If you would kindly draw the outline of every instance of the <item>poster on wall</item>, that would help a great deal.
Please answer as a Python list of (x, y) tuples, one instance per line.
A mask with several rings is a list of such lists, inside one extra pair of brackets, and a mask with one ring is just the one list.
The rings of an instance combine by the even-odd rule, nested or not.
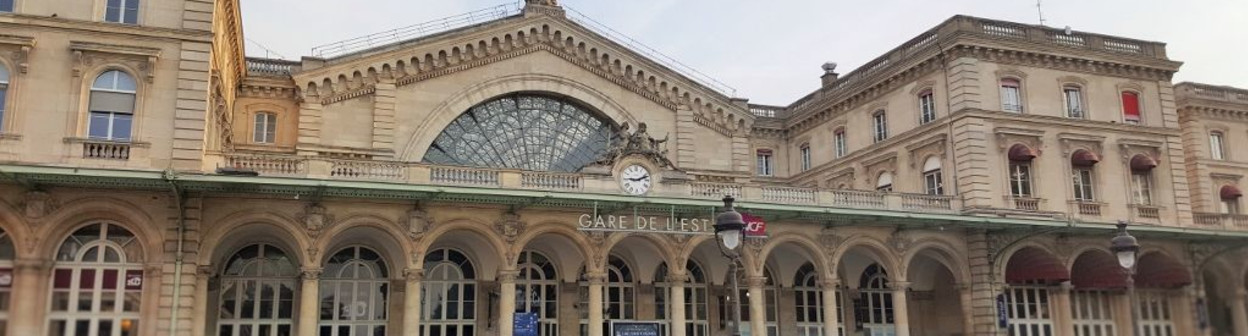
[(766, 238), (766, 221), (761, 217), (743, 212), (742, 215), (743, 219), (746, 224), (745, 237), (748, 238)]
[(538, 336), (538, 320), (537, 313), (530, 312), (528, 313), (522, 313), (518, 312), (514, 314), (513, 331), (513, 336)]

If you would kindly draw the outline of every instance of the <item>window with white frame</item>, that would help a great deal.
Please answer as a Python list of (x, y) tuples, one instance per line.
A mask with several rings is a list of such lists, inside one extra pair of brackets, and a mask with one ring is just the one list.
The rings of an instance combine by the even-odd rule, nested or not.
[(326, 262), (323, 276), (320, 281), (320, 310), (319, 329), (318, 336), (369, 336), (386, 334), (388, 314), (389, 292), (389, 271), (385, 262), (377, 252), (365, 247), (356, 246), (342, 249)]
[(140, 310), (143, 287), (145, 282), (140, 243), (132, 233), (123, 227), (110, 223), (94, 223), (77, 230), (65, 240), (57, 251), (51, 282), (51, 306), (48, 315), (48, 335), (138, 335), (140, 330)]
[[(10, 83), (10, 73), (3, 63), (0, 63), (0, 132), (3, 132), (4, 119), (8, 117), (6, 109), (7, 103), (7, 93)], [(1, 3), (6, 0), (0, 0)], [(0, 8), (4, 5), (0, 4)]]
[(259, 330), (267, 330), (276, 335), (292, 335), (294, 321), (293, 316), (296, 300), (296, 291), (299, 273), (294, 261), (282, 250), (274, 246), (266, 244), (253, 244), (239, 250), (228, 259), (220, 278), (220, 292), (217, 319), (219, 335), (247, 335)]
[(557, 336), (559, 332), (558, 325), (558, 290), (560, 282), (554, 263), (543, 254), (530, 250), (525, 250), (520, 256), (517, 266), (519, 272), (516, 282), (517, 297), (516, 312), (525, 313), (532, 313), (538, 315), (538, 336)]
[(1065, 86), (1063, 89), (1063, 95), (1066, 109), (1066, 117), (1070, 118), (1081, 119), (1086, 118), (1086, 111), (1081, 87), (1076, 86)]
[(1132, 190), (1133, 204), (1144, 205), (1152, 205), (1154, 201), (1152, 176), (1151, 169), (1144, 169), (1135, 167), (1131, 167), (1132, 172), (1131, 179), (1131, 186)]
[(834, 132), (834, 153), (836, 158), (844, 157), (847, 153), (847, 140), (845, 132), (845, 129), (841, 128)]
[(476, 336), (476, 289), (475, 267), (466, 255), (456, 250), (442, 248), (426, 254), (424, 265), (425, 274), (421, 284), (423, 293), (421, 326), (423, 335), (464, 336)]
[(270, 112), (259, 112), (255, 114), (254, 121), (253, 142), (259, 144), (271, 144), (276, 142), (276, 134), (277, 114)]
[(938, 157), (932, 156), (927, 159), (923, 167), (923, 176), (925, 192), (930, 195), (943, 195), (943, 181), (941, 161)]
[[(837, 330), (833, 333), (824, 333), (824, 311), (827, 304), (822, 295), (823, 289), (819, 288), (817, 274), (812, 263), (808, 262), (798, 269), (794, 282), (795, 313), (798, 330), (796, 336), (842, 335), (843, 326), (841, 318), (838, 313)], [(841, 294), (838, 290), (835, 295), (838, 302), (836, 304), (839, 312)]]
[(1223, 133), (1219, 131), (1214, 131), (1209, 133), (1209, 139), (1211, 150), (1211, 158), (1215, 160), (1224, 160), (1226, 159), (1224, 143), (1225, 139)]
[(1229, 214), (1239, 214), (1241, 213), (1239, 204), (1242, 193), (1236, 186), (1230, 185), (1223, 185), (1219, 191), (1220, 201), (1220, 209), (1222, 213)]
[(117, 23), (137, 24), (138, 18), (140, 0), (107, 0), (105, 15), (105, 21)]
[[(760, 321), (764, 324), (765, 334), (760, 336), (780, 336), (779, 331), (777, 301), (778, 296), (777, 287), (769, 267), (764, 269), (764, 285), (763, 296), (765, 321)], [(741, 313), (741, 320), (740, 329), (738, 334), (743, 335), (749, 334), (751, 326), (750, 302), (756, 298), (751, 297), (747, 288), (741, 288), (738, 293), (740, 299), (738, 307)], [(719, 311), (719, 319), (722, 329), (731, 330), (730, 322), (732, 318), (732, 309), (730, 305), (731, 294), (720, 298)], [(745, 282), (745, 275), (741, 272), (740, 282)], [(732, 293), (730, 288), (728, 293)]]
[[(686, 263), (686, 272), (689, 282), (684, 285), (684, 289), (685, 335), (690, 336), (709, 336), (708, 290), (706, 275), (699, 264), (689, 259)], [(680, 307), (673, 307), (670, 299), (672, 282), (668, 278), (669, 271), (667, 264), (663, 263), (659, 267), (658, 271), (655, 276), (656, 296), (657, 305), (656, 310), (656, 318), (660, 320), (670, 320), (671, 311)], [(670, 330), (660, 329), (660, 335), (671, 335)], [(670, 329), (681, 328), (673, 325)]]
[(1012, 285), (1005, 290), (1006, 310), (1008, 321), (1009, 334), (1023, 336), (1054, 336), (1054, 324), (1052, 317), (1048, 287), (1032, 284)]
[(94, 139), (122, 141), (130, 141), (137, 93), (137, 82), (128, 74), (118, 70), (110, 70), (99, 75), (93, 83), (90, 94), (89, 105), (88, 137)]
[(1031, 161), (1011, 160), (1009, 164), (1009, 176), (1011, 192), (1011, 196), (1019, 198), (1029, 198), (1033, 197)]
[(888, 138), (887, 117), (885, 111), (881, 110), (876, 112), (873, 116), (873, 127), (874, 137), (873, 135), (874, 142), (882, 142)]
[[(603, 318), (609, 320), (629, 320), (635, 318), (635, 305), (636, 289), (635, 278), (632, 273), (631, 268), (623, 259), (615, 255), (609, 255), (606, 270), (606, 282), (603, 287)], [(589, 307), (589, 290), (590, 286), (588, 276), (582, 268), (579, 284), (580, 307)], [(580, 309), (580, 335), (588, 335), (588, 310)]]
[(896, 331), (893, 301), (893, 291), (890, 287), (888, 276), (884, 268), (877, 263), (873, 263), (864, 270), (859, 280), (859, 300), (855, 302), (858, 306), (855, 310), (866, 315), (861, 318), (864, 335), (879, 336), (894, 335)]
[(935, 120), (936, 116), (934, 97), (932, 90), (928, 89), (921, 92), (918, 97), (920, 115), (919, 120), (919, 124), (925, 124)]
[(811, 154), (811, 149), (809, 144), (803, 144), (800, 148), (801, 171), (806, 171), (810, 169), (812, 165)]
[(14, 271), (14, 264), (16, 248), (12, 239), (7, 232), (0, 230), (0, 279), (8, 279), (8, 281), (0, 281), (0, 331), (7, 330), (9, 319), (9, 309), (11, 305), (11, 300)]
[(760, 176), (773, 176), (774, 172), (773, 157), (771, 149), (759, 149), (756, 153), (757, 174)]
[(1021, 89), (1021, 83), (1018, 79), (1012, 78), (1005, 78), (1000, 80), (1000, 93), (1002, 104), (1002, 110), (1006, 112), (1019, 113), (1023, 113), (1023, 105)]
[(1073, 176), (1074, 198), (1077, 201), (1088, 202), (1095, 201), (1094, 190), (1093, 171), (1091, 166), (1075, 166), (1073, 169)]
[(879, 174), (877, 178), (877, 183), (876, 190), (883, 192), (893, 192), (893, 176), (891, 172), (886, 171)]

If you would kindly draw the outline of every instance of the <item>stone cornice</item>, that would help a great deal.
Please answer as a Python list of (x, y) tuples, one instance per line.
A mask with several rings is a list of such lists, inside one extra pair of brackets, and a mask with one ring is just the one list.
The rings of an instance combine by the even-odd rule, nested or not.
[[(1004, 121), (1041, 126), (1066, 127), (1085, 130), (1091, 132), (1127, 133), (1134, 134), (1164, 136), (1179, 136), (1182, 131), (1177, 128), (1172, 128), (1137, 125), (1080, 119), (1072, 119), (1063, 117), (1013, 113), (975, 109), (966, 109), (957, 111), (953, 115), (954, 119), (969, 118), (982, 118), (999, 122)], [(1019, 129), (1016, 124), (1012, 128)]]
[(73, 30), (84, 33), (93, 33), (124, 37), (138, 40), (157, 39), (163, 39), (212, 43), (213, 33), (209, 31), (186, 29), (181, 29), (90, 21), (21, 14), (6, 14), (14, 19), (6, 22), (0, 22), (0, 31), (16, 31), (20, 28), (34, 27)]

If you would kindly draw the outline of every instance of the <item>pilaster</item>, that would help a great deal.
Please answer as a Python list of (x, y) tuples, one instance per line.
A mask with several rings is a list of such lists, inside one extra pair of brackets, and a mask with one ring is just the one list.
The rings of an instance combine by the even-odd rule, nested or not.
[(300, 105), (300, 109), (298, 118), (297, 149), (300, 155), (314, 155), (318, 153), (307, 147), (320, 145), (321, 140), (320, 136), (323, 120), (323, 106), (320, 102), (320, 98), (315, 95), (308, 95)]
[(516, 270), (500, 270), (498, 276), (500, 291), (500, 303), (499, 307), (500, 311), (498, 322), (499, 335), (512, 335), (514, 326), (514, 316), (516, 303), (515, 299), (516, 293), (516, 286), (515, 282), (519, 272)]
[(301, 277), (301, 292), (299, 312), (296, 323), (296, 332), (301, 335), (309, 335), (316, 334), (319, 315), (319, 278), (324, 270), (317, 268), (315, 269), (303, 269)]
[[(208, 105), (210, 54), (212, 46), (208, 43), (186, 41), (181, 43), (177, 66), (177, 82), (173, 124), (168, 126), (173, 128), (172, 136), (171, 167), (178, 170), (202, 170), (201, 165), (205, 135), (206, 120), (209, 109)], [(159, 109), (148, 112), (160, 113)], [(208, 4), (210, 14), (212, 5)]]
[(995, 297), (998, 293), (994, 279), (991, 260), (992, 256), (988, 244), (986, 233), (980, 229), (968, 233), (966, 239), (969, 259), (968, 263), (971, 275), (971, 308), (974, 336), (992, 336), (999, 335), (1003, 332), (997, 327), (997, 317)]
[(396, 89), (395, 80), (387, 73), (383, 77), (375, 86), (373, 115), (372, 142), (372, 149), (381, 150), (392, 154), (394, 150), (395, 126), (395, 103)]
[[(155, 324), (159, 335), (184, 335), (191, 334), (196, 313), (195, 306), (196, 294), (200, 285), (198, 278), (199, 269), (194, 262), (198, 257), (200, 242), (200, 235), (199, 231), (202, 214), (203, 199), (195, 195), (186, 195), (181, 210), (176, 203), (178, 199), (170, 199), (164, 234), (163, 255), (168, 256), (155, 275), (159, 280), (148, 283), (160, 285), (160, 298), (158, 302), (159, 320)], [(175, 310), (177, 314), (175, 325), (169, 324)], [(182, 261), (179, 265), (177, 258), (180, 246), (182, 254)]]
[(891, 283), (892, 288), (894, 313), (894, 323), (896, 330), (895, 336), (909, 336), (910, 332), (908, 303), (908, 291), (910, 286), (910, 282), (899, 281), (895, 281)]
[(971, 57), (961, 57), (950, 62), (946, 65), (947, 69), (949, 90), (950, 110), (955, 112), (966, 109), (982, 109), (981, 89), (979, 67), (979, 60)]
[(739, 172), (745, 172), (747, 173), (752, 171), (752, 165), (755, 161), (750, 150), (751, 148), (749, 140), (745, 134), (733, 134), (732, 141), (733, 170)]
[(696, 163), (695, 151), (697, 147), (696, 142), (696, 130), (698, 126), (695, 120), (694, 112), (687, 106), (681, 105), (676, 112), (676, 163), (679, 168), (694, 167)]
[(957, 178), (956, 182), (966, 208), (991, 207), (999, 197), (995, 197), (991, 187), (993, 181), (988, 162), (994, 162), (990, 158), (992, 151), (989, 147), (989, 139), (992, 130), (985, 124), (983, 119), (973, 118), (963, 118), (956, 121), (953, 126), (954, 165), (957, 170)]

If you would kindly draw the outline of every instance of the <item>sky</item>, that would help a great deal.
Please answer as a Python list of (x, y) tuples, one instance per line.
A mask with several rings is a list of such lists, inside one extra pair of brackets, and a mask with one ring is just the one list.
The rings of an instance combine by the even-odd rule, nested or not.
[[(822, 63), (835, 62), (843, 75), (957, 14), (1034, 24), (1039, 22), (1036, 0), (657, 0), (560, 0), (562, 4), (736, 89), (735, 95), (759, 104), (787, 105), (819, 87)], [(1045, 25), (1166, 43), (1169, 59), (1185, 62), (1174, 81), (1191, 81), (1248, 88), (1248, 0), (1041, 0)], [(504, 0), (245, 0), (241, 1), (248, 55), (296, 60), (311, 53), (312, 47), (508, 3)]]

